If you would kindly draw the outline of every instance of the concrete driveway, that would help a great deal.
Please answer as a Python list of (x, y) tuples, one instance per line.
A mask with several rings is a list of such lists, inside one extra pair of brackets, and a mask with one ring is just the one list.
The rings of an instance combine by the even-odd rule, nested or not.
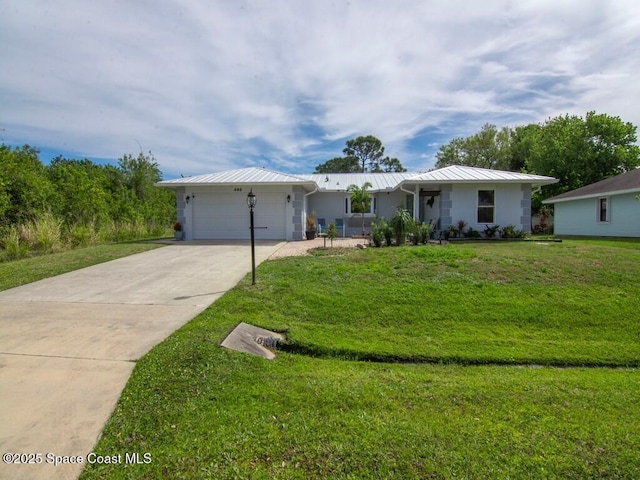
[[(138, 359), (175, 330), (198, 314), (251, 271), (250, 248), (247, 243), (198, 245), (182, 243), (176, 244), (65, 274), (9, 290), (0, 293), (0, 452), (13, 454), (9, 461), (34, 461), (30, 464), (7, 464), (6, 454), (0, 467), (0, 479), (73, 479), (78, 477), (115, 405)], [(263, 261), (284, 244), (276, 242), (259, 242), (256, 246), (256, 263)], [(83, 464), (54, 465), (56, 457), (80, 458)], [(131, 452), (111, 452), (116, 455)]]

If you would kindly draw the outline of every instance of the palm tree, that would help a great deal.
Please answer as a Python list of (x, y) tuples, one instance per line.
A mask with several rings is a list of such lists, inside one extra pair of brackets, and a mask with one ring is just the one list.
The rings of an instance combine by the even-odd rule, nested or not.
[(360, 187), (354, 184), (350, 185), (346, 190), (351, 193), (350, 199), (351, 201), (351, 211), (355, 213), (361, 213), (362, 217), (362, 235), (364, 236), (365, 232), (364, 225), (364, 214), (369, 212), (373, 196), (367, 190), (367, 188), (371, 188), (372, 184), (370, 182), (366, 182)]

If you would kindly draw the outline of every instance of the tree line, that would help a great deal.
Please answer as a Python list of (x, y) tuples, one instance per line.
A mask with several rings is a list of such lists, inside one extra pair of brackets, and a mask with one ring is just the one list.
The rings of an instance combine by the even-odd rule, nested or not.
[(346, 146), (343, 150), (344, 156), (331, 159), (317, 166), (314, 173), (354, 173), (371, 172), (375, 173), (390, 172), (407, 172), (398, 159), (384, 156), (385, 149), (381, 141), (373, 135), (367, 135), (348, 140)]
[(0, 245), (6, 249), (10, 239), (29, 243), (29, 225), (34, 228), (46, 220), (60, 236), (60, 241), (80, 244), (96, 239), (109, 240), (130, 239), (162, 232), (169, 227), (175, 216), (175, 192), (154, 187), (154, 183), (162, 180), (162, 174), (151, 152), (135, 156), (127, 154), (117, 160), (117, 165), (99, 165), (87, 159), (73, 160), (59, 156), (46, 165), (39, 158), (39, 151), (32, 146), (12, 147), (2, 144), (0, 148)]
[[(557, 184), (546, 186), (533, 197), (533, 210), (539, 209), (542, 200), (628, 171), (640, 165), (640, 148), (637, 144), (637, 127), (617, 117), (590, 111), (585, 116), (567, 115), (550, 118), (544, 122), (498, 129), (495, 125), (487, 123), (476, 133), (470, 136), (455, 138), (437, 151), (435, 169), (453, 165), (462, 165), (551, 176), (560, 179)], [(331, 159), (317, 166), (314, 173), (401, 172), (407, 171), (398, 159), (385, 156), (383, 142), (371, 135), (348, 140), (343, 150), (344, 156)]]
[(591, 112), (584, 117), (573, 115), (557, 116), (542, 123), (497, 129), (495, 125), (485, 124), (478, 133), (465, 138), (456, 138), (441, 146), (436, 155), (436, 169), (452, 165), (463, 165), (551, 176), (559, 179), (559, 183), (545, 187), (537, 199), (551, 197), (625, 172), (635, 168), (640, 164), (640, 148), (637, 144), (636, 127), (631, 123), (622, 121), (619, 117)]

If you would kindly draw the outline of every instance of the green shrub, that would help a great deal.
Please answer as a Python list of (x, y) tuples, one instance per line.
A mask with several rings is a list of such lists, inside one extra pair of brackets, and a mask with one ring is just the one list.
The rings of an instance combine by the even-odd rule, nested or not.
[(80, 224), (74, 225), (69, 229), (68, 238), (69, 243), (74, 247), (83, 247), (100, 243), (100, 234), (94, 222), (86, 224)]
[(404, 245), (407, 234), (411, 233), (414, 225), (414, 221), (410, 213), (402, 205), (397, 208), (395, 216), (391, 220), (390, 224), (396, 239), (396, 245)]
[[(497, 233), (500, 229), (500, 225), (496, 225), (488, 226), (490, 225), (485, 225), (485, 230), (484, 228), (483, 232), (486, 238), (495, 238)], [(500, 235), (504, 238), (502, 234)], [(512, 225), (509, 227), (513, 227)]]
[(328, 226), (327, 232), (327, 236), (329, 237), (331, 242), (331, 246), (333, 246), (333, 239), (334, 239), (338, 236), (338, 232), (337, 227), (335, 222), (330, 222)]
[(420, 225), (419, 231), (420, 243), (427, 244), (430, 238), (433, 231), (433, 225), (429, 222), (425, 222)]
[(524, 230), (516, 229), (515, 225), (512, 224), (507, 226), (500, 229), (500, 234), (501, 238), (512, 239), (519, 239), (526, 238), (527, 234)]
[(470, 226), (464, 234), (465, 237), (470, 238), (481, 238), (481, 232), (471, 227)]
[(384, 240), (384, 235), (379, 229), (373, 230), (372, 228), (372, 233), (371, 238), (373, 243), (375, 247), (381, 247)]
[(380, 219), (372, 223), (372, 240), (375, 246), (378, 247), (382, 246), (382, 240), (384, 239), (385, 244), (389, 247), (392, 243), (393, 231), (387, 220), (383, 217), (380, 217)]

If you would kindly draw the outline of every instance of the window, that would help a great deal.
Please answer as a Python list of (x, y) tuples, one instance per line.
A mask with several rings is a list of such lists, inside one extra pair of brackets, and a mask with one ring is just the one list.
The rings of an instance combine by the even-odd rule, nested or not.
[(405, 201), (406, 209), (410, 214), (413, 219), (414, 213), (414, 195), (410, 194), (406, 194)]
[(605, 197), (606, 198), (599, 198), (597, 203), (598, 219), (599, 222), (609, 222), (609, 199)]
[[(377, 208), (377, 197), (373, 196), (370, 203), (369, 208), (369, 212), (367, 213), (373, 214), (376, 212)], [(345, 198), (345, 214), (350, 214), (354, 213), (352, 207), (352, 203), (349, 196), (348, 198)]]
[(477, 223), (490, 224), (495, 223), (495, 190), (478, 190)]

